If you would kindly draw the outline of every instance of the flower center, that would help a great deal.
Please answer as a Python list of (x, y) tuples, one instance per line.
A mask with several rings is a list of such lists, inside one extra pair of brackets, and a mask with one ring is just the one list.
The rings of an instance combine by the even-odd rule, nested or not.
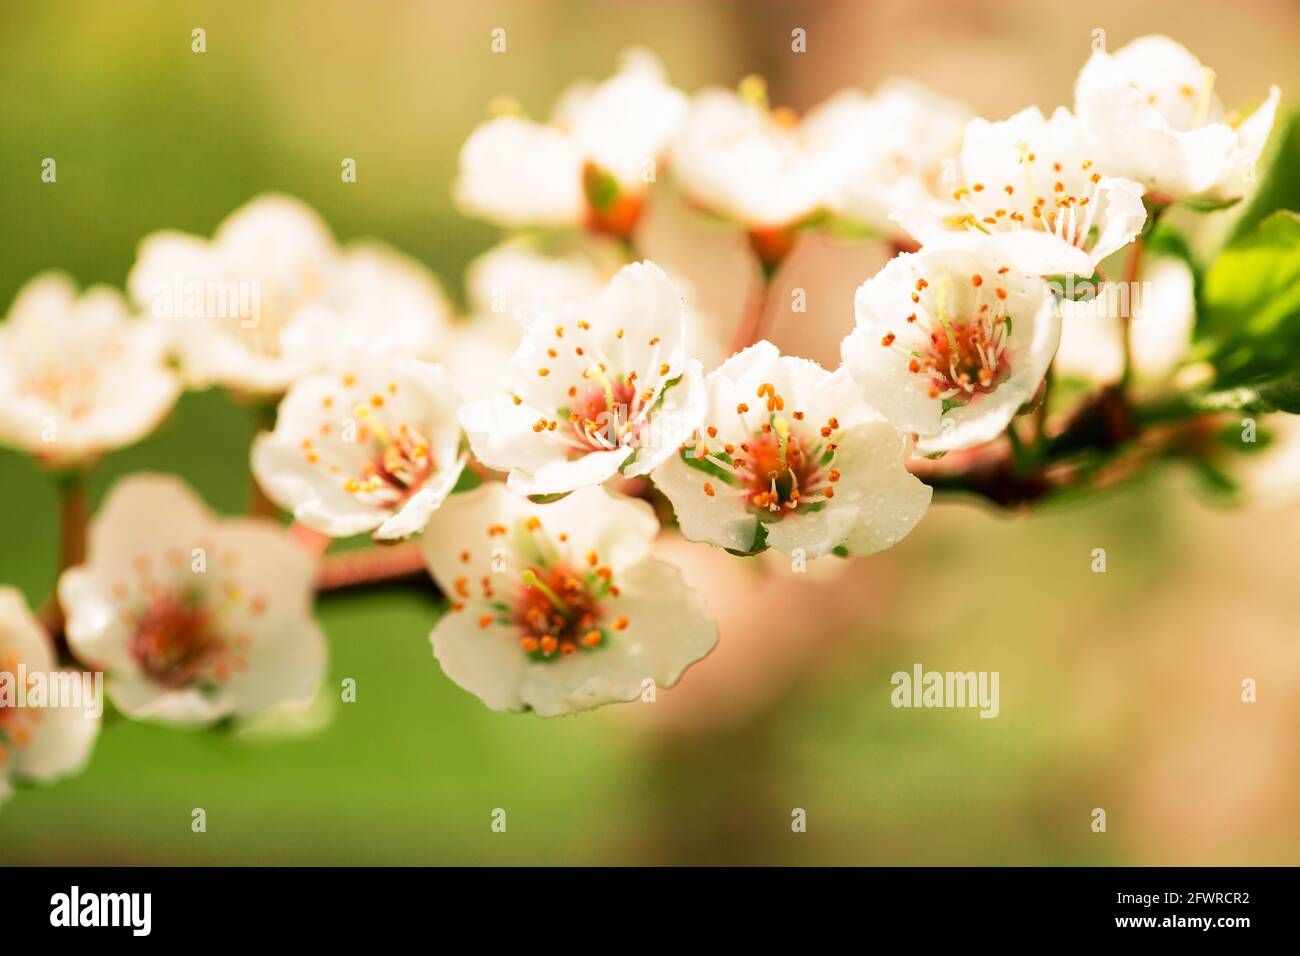
[[(555, 418), (541, 416), (532, 427), (538, 434), (548, 432), (567, 446), (570, 459), (580, 458), (591, 452), (609, 450), (637, 442), (665, 387), (680, 371), (674, 372), (669, 362), (660, 361), (660, 337), (654, 336), (647, 343), (652, 350), (645, 382), (634, 370), (622, 376), (611, 371), (611, 365), (591, 338), (589, 322), (580, 319), (575, 335), (566, 341), (564, 325), (554, 328), (555, 344), (546, 350), (550, 359), (558, 359), (560, 349), (572, 349), (574, 356), (592, 362), (582, 371), (580, 380), (567, 389), (568, 403), (555, 408)], [(549, 364), (537, 368), (537, 375), (545, 379), (553, 372)], [(616, 329), (614, 338), (623, 340), (624, 330)], [(516, 404), (523, 402), (519, 396), (513, 395)], [(567, 421), (567, 429), (560, 426)]]
[[(574, 437), (592, 450), (601, 450), (618, 447), (626, 440), (634, 438), (641, 423), (641, 416), (634, 415), (637, 395), (634, 383), (624, 379), (611, 380), (602, 374), (599, 381), (569, 390), (575, 402), (568, 410), (568, 420)], [(574, 447), (570, 457), (580, 457), (583, 451)]]
[(776, 428), (758, 435), (742, 445), (735, 460), (748, 503), (753, 508), (776, 514), (786, 509), (795, 509), (809, 496), (833, 497), (829, 475), (832, 471), (823, 467), (823, 458), (834, 453), (819, 452), (817, 447), (808, 450), (797, 433), (791, 432), (782, 439)]
[(556, 654), (569, 655), (581, 649), (590, 650), (600, 646), (604, 635), (598, 625), (602, 616), (598, 595), (589, 575), (578, 573), (566, 563), (530, 568), (524, 572), (511, 615), (511, 621), (519, 631), (521, 648), (535, 658), (547, 659)]
[[(1008, 345), (1012, 322), (1006, 311), (1007, 290), (997, 285), (988, 293), (983, 275), (975, 274), (970, 279), (970, 293), (960, 294), (950, 276), (943, 276), (936, 291), (931, 293), (927, 279), (919, 278), (911, 296), (913, 303), (925, 306), (928, 319), (913, 313), (907, 316), (897, 332), (890, 330), (881, 339), (882, 347), (906, 353), (908, 372), (928, 379), (928, 395), (954, 405), (965, 405), (977, 395), (993, 392), (1011, 373), (1011, 355)], [(999, 277), (1009, 270), (1004, 267), (999, 270)]]
[[(581, 652), (591, 652), (605, 645), (611, 631), (621, 631), (629, 625), (626, 616), (609, 621), (602, 603), (608, 598), (620, 595), (611, 568), (602, 564), (596, 551), (588, 551), (584, 559), (571, 555), (566, 533), (558, 534), (558, 542), (544, 532), (539, 518), (529, 517), (516, 525), (509, 557), (503, 549), (493, 548), (493, 567), (514, 576), (505, 565), (512, 562), (519, 571), (517, 589), (507, 599), (497, 594), (493, 575), (486, 575), (480, 581), (482, 601), (478, 624), (482, 629), (497, 624), (513, 631), (522, 651), (533, 661), (549, 662)], [(453, 581), (452, 610), (463, 611), (473, 596), (468, 576)], [(488, 528), (488, 538), (511, 535), (511, 529), (499, 525)], [(462, 562), (469, 562), (472, 554), (467, 550), (460, 553)]]
[(721, 486), (707, 480), (702, 487), (709, 498), (725, 492), (742, 497), (748, 506), (766, 520), (778, 520), (789, 512), (814, 510), (834, 496), (834, 485), (842, 475), (834, 466), (837, 444), (831, 440), (841, 425), (832, 417), (816, 431), (806, 424), (804, 412), (794, 410), (786, 417), (784, 399), (771, 383), (764, 383), (757, 389), (757, 397), (766, 400), (766, 416), (759, 412), (757, 425), (747, 403), (738, 404), (736, 412), (747, 438), (738, 444), (726, 443), (711, 448), (707, 439), (716, 439), (719, 429), (707, 425), (704, 436), (698, 436), (695, 451), (682, 453), (684, 462), (717, 477)]
[(179, 600), (169, 595), (158, 595), (134, 619), (134, 631), (128, 642), (128, 651), (150, 679), (170, 689), (182, 689), (227, 677), (231, 668), (241, 669), (246, 663), (243, 658), (228, 658), (226, 641), (216, 632), (210, 611), (196, 599)]
[[(269, 359), (280, 358), (283, 353), (282, 332), (300, 307), (321, 297), (325, 290), (325, 280), (313, 266), (303, 266), (298, 270), (296, 288), (285, 288), (277, 279), (251, 280), (232, 278), (205, 291), (205, 311), (209, 316), (220, 320), (218, 327), (254, 355)], [(240, 298), (244, 287), (258, 288), (260, 294), (258, 300)]]
[(110, 371), (127, 356), (126, 345), (119, 334), (102, 330), (88, 332), (80, 339), (68, 335), (65, 324), (51, 316), (48, 327), (27, 327), (13, 330), (10, 354), (22, 357), (15, 370), (19, 393), (44, 403), (70, 419), (77, 420), (93, 412), (101, 400), (101, 393), (107, 388), (105, 370)]
[[(389, 399), (376, 391), (369, 399), (356, 404), (353, 410), (355, 429), (354, 444), (365, 450), (364, 457), (358, 466), (352, 447), (346, 449), (347, 466), (336, 460), (325, 460), (331, 448), (319, 446), (314, 438), (304, 438), (301, 444), (303, 455), (308, 464), (324, 467), (332, 474), (347, 474), (342, 483), (342, 489), (370, 505), (391, 509), (399, 506), (426, 484), (437, 468), (429, 439), (415, 426), (406, 422), (393, 425), (385, 411)], [(322, 437), (327, 438), (333, 433), (333, 425), (328, 422), (321, 426)], [(353, 386), (356, 380), (350, 375), (344, 378), (345, 387)], [(387, 390), (390, 396), (397, 393), (397, 384), (390, 383)], [(333, 397), (326, 397), (326, 409), (333, 406)]]

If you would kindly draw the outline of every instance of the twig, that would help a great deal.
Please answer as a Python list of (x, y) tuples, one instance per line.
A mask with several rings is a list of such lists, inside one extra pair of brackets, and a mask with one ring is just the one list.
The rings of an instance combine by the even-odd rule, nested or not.
[(325, 592), (355, 589), (369, 585), (394, 583), (413, 579), (413, 583), (422, 583), (433, 589), (433, 582), (426, 570), (420, 545), (415, 541), (398, 544), (373, 546), (326, 556), (321, 559), (317, 585), (318, 591)]

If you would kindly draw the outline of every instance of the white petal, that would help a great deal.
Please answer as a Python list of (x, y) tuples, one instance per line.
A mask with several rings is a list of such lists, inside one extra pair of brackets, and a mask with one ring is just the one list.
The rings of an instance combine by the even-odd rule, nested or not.
[(557, 108), (554, 120), (570, 132), (581, 154), (618, 179), (624, 187), (645, 188), (642, 176), (648, 164), (658, 159), (670, 144), (681, 123), (688, 104), (687, 96), (667, 83), (665, 70), (657, 57), (644, 50), (628, 50), (623, 54), (620, 72), (593, 88), (568, 93)]
[(496, 624), (484, 630), (469, 611), (448, 611), (430, 634), (434, 655), (446, 676), (463, 689), (477, 696), (492, 710), (523, 710), (521, 690), (524, 674), (531, 663), (520, 647), (517, 638), (505, 627)]
[[(1097, 223), (1100, 231), (1090, 251), (1090, 267), (1094, 270), (1107, 257), (1126, 246), (1140, 234), (1146, 222), (1147, 212), (1143, 200), (1143, 186), (1132, 180), (1104, 176), (1097, 184), (1096, 199), (1100, 206)], [(1047, 275), (1056, 273), (1034, 271), (1022, 269), (1030, 274)]]
[(911, 444), (905, 435), (883, 422), (864, 422), (845, 431), (837, 441), (835, 467), (842, 473), (834, 494), (818, 511), (788, 515), (766, 527), (768, 544), (787, 554), (800, 547), (809, 559), (821, 556), (842, 545), (853, 555), (864, 556), (886, 549), (905, 537), (924, 515), (932, 498), (932, 489), (907, 471), (906, 464)]
[(606, 645), (591, 652), (580, 652), (554, 662), (531, 664), (525, 672), (519, 695), (521, 702), (545, 718), (639, 697), (649, 679), (659, 689), (674, 686), (688, 666), (707, 655), (717, 643), (717, 626), (700, 594), (687, 586), (679, 569), (664, 562), (650, 559), (627, 570), (619, 581), (621, 596), (608, 603), (608, 614), (626, 616), (630, 624), (624, 631), (607, 631)]
[(599, 484), (614, 476), (633, 451), (630, 446), (624, 445), (608, 451), (592, 451), (572, 460), (554, 460), (546, 463), (534, 471), (527, 471), (517, 468), (511, 471), (508, 477), (507, 486), (511, 491), (523, 495), (547, 495), (568, 492), (582, 487)]
[(895, 350), (881, 347), (882, 336), (906, 324), (906, 318), (921, 308), (910, 300), (917, 281), (923, 274), (922, 260), (913, 258), (913, 254), (903, 254), (889, 261), (877, 275), (863, 284), (855, 295), (856, 328), (842, 343), (842, 361), (862, 391), (866, 403), (903, 431), (929, 434), (939, 430), (942, 403), (928, 395), (928, 384), (906, 370), (907, 358)]
[(46, 707), (40, 711), (40, 721), (32, 725), (31, 738), (27, 746), (16, 752), (14, 774), (23, 779), (48, 782), (60, 777), (80, 772), (88, 762), (102, 722), (97, 711), (102, 703), (88, 703), (86, 707)]
[(666, 390), (664, 398), (654, 411), (648, 427), (649, 437), (639, 437), (634, 461), (622, 472), (629, 478), (648, 474), (686, 443), (702, 423), (708, 408), (708, 395), (704, 382), (703, 367), (694, 359), (688, 361), (682, 377)]
[(559, 130), (508, 115), (488, 121), (475, 129), (460, 151), (459, 172), (454, 191), (458, 207), (467, 215), (486, 218), (502, 225), (517, 227), (529, 225), (561, 226), (580, 222), (585, 205), (582, 193), (582, 160), (572, 139)]
[[(753, 548), (758, 524), (756, 516), (747, 508), (742, 497), (728, 493), (729, 485), (684, 463), (679, 455), (672, 455), (651, 473), (651, 477), (656, 487), (668, 497), (680, 526), (681, 533), (690, 540), (703, 542), (745, 553)], [(703, 490), (706, 483), (715, 489), (712, 497)]]
[(526, 403), (516, 403), (509, 394), (496, 393), (462, 405), (459, 412), (459, 421), (467, 436), (474, 456), (487, 467), (503, 471), (517, 469), (534, 473), (553, 463), (563, 463), (566, 459), (566, 446), (553, 433), (546, 430), (535, 431), (534, 426), (544, 415), (543, 411)]

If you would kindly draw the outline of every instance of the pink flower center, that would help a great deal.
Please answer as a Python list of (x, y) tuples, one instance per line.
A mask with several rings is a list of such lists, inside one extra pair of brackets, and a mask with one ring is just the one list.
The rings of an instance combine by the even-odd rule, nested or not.
[[(400, 419), (393, 411), (391, 400), (398, 392), (397, 382), (390, 382), (384, 390), (366, 396), (349, 396), (337, 403), (333, 394), (322, 399), (322, 411), (330, 415), (337, 404), (351, 405), (355, 435), (336, 437), (336, 425), (327, 417), (319, 426), (320, 439), (310, 436), (301, 440), (302, 455), (308, 464), (341, 478), (341, 489), (370, 505), (395, 510), (424, 486), (437, 469), (430, 441), (415, 424)], [(341, 379), (345, 390), (357, 387), (357, 377), (349, 373)], [(357, 448), (364, 450), (364, 460), (357, 464)]]
[[(556, 325), (552, 344), (546, 349), (547, 357), (535, 370), (537, 377), (544, 379), (558, 373), (559, 361), (572, 368), (560, 353), (567, 352), (582, 363), (580, 375), (567, 389), (567, 398), (553, 409), (554, 418), (543, 414), (533, 425), (534, 433), (547, 433), (567, 446), (570, 459), (580, 458), (594, 451), (611, 450), (637, 442), (651, 416), (665, 387), (683, 372), (661, 359), (661, 338), (653, 335), (646, 343), (651, 352), (643, 371), (615, 372), (618, 364), (608, 359), (589, 321), (580, 318), (573, 326)], [(625, 329), (618, 328), (613, 332), (616, 340), (624, 339)], [(522, 404), (521, 396), (511, 394), (516, 404)]]
[(787, 418), (784, 399), (770, 382), (761, 384), (756, 397), (766, 400), (766, 415), (756, 414), (743, 402), (735, 410), (748, 437), (738, 444), (712, 444), (720, 429), (710, 424), (698, 438), (694, 451), (684, 453), (684, 462), (717, 475), (719, 482), (705, 481), (702, 488), (709, 498), (724, 494), (740, 495), (750, 508), (760, 513), (765, 520), (776, 520), (803, 507), (806, 512), (834, 497), (834, 485), (842, 475), (834, 466), (837, 445), (832, 439), (841, 426), (833, 416), (817, 429), (807, 423), (803, 411), (793, 410)]
[[(912, 312), (899, 325), (899, 332), (887, 331), (881, 339), (881, 347), (907, 355), (907, 371), (928, 380), (928, 395), (953, 405), (964, 405), (978, 395), (992, 392), (1011, 375), (1012, 357), (1008, 343), (1012, 323), (1006, 310), (1007, 290), (998, 284), (990, 292), (982, 274), (974, 274), (970, 279), (970, 294), (933, 293), (926, 278), (918, 279), (911, 297), (913, 304), (923, 305), (928, 318)], [(950, 291), (954, 288), (950, 277), (945, 276), (940, 285)], [(1005, 267), (999, 270), (999, 277), (1009, 271)]]
[[(602, 564), (597, 553), (589, 550), (583, 559), (571, 555), (567, 535), (562, 532), (555, 541), (542, 530), (540, 519), (531, 516), (516, 527), (516, 549), (527, 553), (528, 557), (519, 559), (522, 568), (515, 593), (502, 597), (495, 591), (492, 574), (480, 579), (481, 601), (477, 600), (468, 576), (457, 577), (453, 583), (452, 610), (465, 611), (473, 601), (479, 607), (478, 625), (485, 629), (495, 625), (511, 630), (524, 654), (539, 662), (556, 660), (581, 652), (591, 652), (605, 645), (611, 631), (622, 631), (630, 623), (622, 615), (610, 621), (604, 606), (605, 599), (619, 596), (612, 569)], [(489, 538), (510, 534), (505, 525), (488, 528)], [(466, 549), (459, 557), (467, 564), (473, 555)], [(502, 554), (494, 548), (494, 557)]]
[(228, 644), (216, 630), (210, 610), (198, 601), (181, 601), (170, 595), (158, 595), (134, 619), (134, 630), (128, 642), (128, 651), (150, 679), (169, 689), (183, 689), (214, 679), (225, 679), (232, 667), (241, 670), (247, 661), (228, 655)]

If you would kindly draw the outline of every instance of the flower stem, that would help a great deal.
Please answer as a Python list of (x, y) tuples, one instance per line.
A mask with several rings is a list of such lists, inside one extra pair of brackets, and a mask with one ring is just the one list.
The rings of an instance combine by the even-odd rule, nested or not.
[(1123, 304), (1121, 315), (1123, 342), (1123, 362), (1120, 388), (1126, 392), (1133, 376), (1132, 312), (1133, 288), (1136, 282), (1144, 251), (1144, 239), (1138, 236), (1131, 244), (1126, 257), (1123, 275), (1124, 290), (1120, 300)]
[(771, 277), (765, 269), (764, 274), (757, 287), (750, 295), (745, 314), (742, 318), (732, 342), (730, 351), (734, 354), (756, 343), (762, 337), (764, 320), (772, 284)]
[(86, 555), (86, 538), (89, 512), (86, 488), (87, 473), (86, 469), (73, 469), (55, 474), (58, 509), (59, 538), (58, 543), (58, 565), (54, 590), (38, 612), (38, 619), (54, 640), (59, 660), (69, 659), (69, 653), (63, 637), (66, 620), (57, 596), (58, 580), (67, 569), (84, 563)]
[(59, 517), (59, 541), (58, 570), (60, 574), (69, 568), (83, 563), (86, 553), (86, 533), (88, 521), (88, 505), (86, 489), (86, 472), (78, 469), (65, 472), (58, 477), (57, 482)]
[(1006, 434), (1010, 445), (1012, 465), (1017, 473), (1023, 474), (1029, 470), (1030, 464), (1030, 452), (1023, 442), (1018, 433), (1014, 419), (1007, 427)]
[(321, 557), (317, 588), (319, 592), (359, 589), (408, 581), (433, 588), (433, 581), (426, 571), (422, 552), (418, 542), (407, 542), (399, 544), (366, 547)]

